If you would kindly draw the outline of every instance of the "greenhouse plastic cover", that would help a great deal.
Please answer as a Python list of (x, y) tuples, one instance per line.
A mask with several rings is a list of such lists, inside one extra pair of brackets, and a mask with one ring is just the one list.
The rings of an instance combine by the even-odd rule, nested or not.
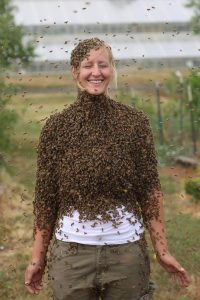
[(48, 24), (63, 24), (67, 21), (71, 24), (94, 24), (98, 22), (108, 24), (117, 23), (143, 23), (176, 22), (185, 22), (189, 21), (193, 13), (191, 9), (186, 8), (184, 5), (187, 1), (183, 0), (126, 0), (93, 0), (89, 1), (75, 0), (65, 0), (61, 1), (57, 0), (12, 0), (18, 9), (15, 13), (16, 23), (26, 25), (35, 25), (43, 23)]
[[(145, 59), (168, 58), (199, 57), (200, 51), (200, 44), (197, 39), (193, 41), (174, 41), (172, 42), (164, 41), (161, 43), (160, 41), (156, 42), (146, 42), (138, 43), (140, 42), (128, 43), (110, 43), (113, 53), (114, 57), (117, 59)], [(70, 52), (75, 47), (71, 44), (64, 48), (62, 44), (56, 44), (52, 46), (48, 45), (44, 48), (40, 45), (36, 51), (39, 56), (36, 60), (42, 60), (46, 59), (51, 60), (68, 60), (70, 56)]]
[[(90, 1), (74, 0), (67, 0), (63, 1), (53, 0), (13, 0), (14, 4), (18, 8), (15, 12), (15, 18), (17, 23), (25, 26), (44, 25), (56, 26), (51, 24), (68, 26), (68, 24), (75, 25), (90, 25), (99, 23), (102, 24), (113, 24), (113, 26), (123, 24), (138, 24), (159, 23), (163, 24), (166, 22), (174, 24), (186, 23), (190, 20), (193, 13), (192, 9), (183, 6), (188, 1), (180, 0), (108, 0), (94, 0)], [(98, 36), (108, 42), (112, 48), (115, 59), (140, 59), (173, 58), (182, 58), (199, 57), (200, 51), (200, 44), (198, 36), (194, 36), (191, 31), (188, 36), (186, 32), (182, 32), (176, 34), (161, 32), (153, 33), (134, 34), (134, 39), (131, 40), (127, 34), (116, 34), (114, 38), (111, 33), (101, 33), (93, 35)], [(36, 53), (38, 56), (35, 60), (40, 61), (48, 60), (53, 61), (69, 60), (70, 53), (79, 38), (83, 38), (82, 33), (67, 34), (59, 32), (53, 35), (44, 34), (44, 38), (37, 43)], [(94, 36), (85, 34), (84, 38)], [(65, 42), (67, 39), (67, 46)]]

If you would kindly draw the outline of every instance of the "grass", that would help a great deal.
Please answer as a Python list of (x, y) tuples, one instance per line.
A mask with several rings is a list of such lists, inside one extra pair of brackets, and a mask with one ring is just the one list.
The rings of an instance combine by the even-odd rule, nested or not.
[[(0, 253), (0, 300), (6, 300), (10, 299), (27, 300), (34, 298), (24, 290), (24, 272), (30, 257), (32, 241), (32, 225), (33, 221), (32, 208), (32, 204), (35, 180), (36, 162), (36, 147), (41, 127), (44, 123), (44, 119), (57, 109), (59, 111), (74, 100), (74, 93), (66, 95), (62, 93), (29, 93), (23, 97), (19, 94), (14, 97), (10, 104), (10, 108), (17, 110), (20, 115), (20, 119), (13, 132), (12, 139), (15, 146), (15, 150), (12, 154), (5, 153), (8, 164), (9, 174), (3, 170), (0, 176), (6, 187), (6, 191), (1, 200), (0, 205), (1, 218), (0, 219), (0, 246), (2, 246)], [(161, 181), (165, 201), (166, 227), (170, 250), (189, 272), (192, 280), (190, 287), (186, 289), (182, 289), (171, 283), (169, 277), (158, 264), (155, 260), (153, 253), (152, 248), (149, 249), (150, 253), (152, 270), (152, 277), (157, 287), (153, 300), (198, 300), (200, 297), (199, 287), (200, 281), (200, 275), (198, 267), (200, 264), (200, 257), (199, 216), (195, 212), (200, 210), (200, 205), (190, 202), (187, 197), (183, 198), (179, 196), (184, 194), (183, 185), (183, 178), (175, 177), (171, 174), (162, 174)], [(42, 85), (45, 87), (56, 81), (54, 78), (45, 83), (41, 79), (33, 78), (32, 83), (32, 87)], [(43, 292), (36, 298), (39, 300), (49, 300), (50, 296), (46, 281)]]
[(197, 284), (200, 280), (200, 274), (199, 270), (200, 260), (200, 254), (199, 247), (200, 243), (199, 228), (199, 220), (195, 220), (188, 215), (180, 214), (173, 214), (170, 209), (170, 216), (166, 215), (168, 220), (166, 223), (166, 227), (169, 244), (170, 251), (176, 258), (186, 269), (189, 273), (192, 281), (188, 289), (183, 289), (171, 283), (171, 281), (169, 277), (157, 263), (152, 259), (151, 263), (152, 267), (152, 274), (153, 279), (156, 283), (157, 289), (155, 292), (154, 299), (164, 300), (166, 299), (171, 300), (178, 299), (176, 300), (185, 299), (195, 300), (199, 299), (200, 294)]
[(36, 149), (38, 142), (39, 135), (46, 118), (55, 112), (58, 111), (58, 112), (62, 110), (73, 101), (75, 95), (71, 94), (66, 95), (62, 93), (50, 94), (33, 94), (29, 93), (25, 98), (19, 94), (14, 97), (9, 105), (9, 109), (14, 109), (18, 112), (19, 116), (19, 120), (14, 129), (12, 133), (12, 142), (14, 146), (14, 151), (11, 153), (5, 153), (6, 160), (8, 161), (7, 168), (8, 172), (14, 177), (17, 182), (22, 183), (29, 189), (32, 190), (34, 186), (36, 166), (35, 162), (36, 160)]
[(160, 179), (161, 183), (162, 191), (164, 194), (165, 195), (170, 195), (180, 191), (180, 182), (172, 181), (172, 180), (171, 176), (162, 176)]
[(173, 284), (168, 276), (154, 259), (152, 247), (150, 247), (150, 251), (152, 271), (152, 279), (156, 282), (157, 288), (155, 292), (154, 299), (165, 300), (165, 299), (172, 300), (176, 299), (179, 300), (183, 299), (196, 300), (200, 298), (200, 293), (198, 288), (200, 280), (200, 274), (199, 270), (200, 260), (200, 252), (199, 248), (200, 244), (199, 225), (199, 217), (200, 205), (195, 205), (191, 202), (189, 197), (185, 194), (183, 180), (185, 175), (173, 177), (181, 171), (174, 168), (174, 173), (168, 174), (167, 176), (163, 174), (161, 177), (162, 190), (164, 194), (165, 218), (166, 230), (170, 252), (174, 255), (179, 262), (185, 267), (189, 274), (191, 279), (191, 284), (187, 289), (183, 289)]
[[(1, 263), (0, 264), (0, 299), (4, 300), (11, 299), (32, 299), (32, 296), (27, 294), (23, 286), (25, 269), (29, 261), (31, 251), (32, 221), (33, 223), (32, 206), (32, 196), (25, 186), (14, 183), (10, 176), (3, 174), (2, 177), (9, 188), (6, 194), (2, 200), (2, 205), (3, 217), (0, 221), (4, 234), (0, 241), (0, 245), (3, 245), (5, 250), (0, 252)], [(154, 296), (154, 300), (178, 300), (183, 299), (198, 300), (200, 295), (198, 287), (200, 282), (200, 275), (198, 266), (200, 265), (200, 254), (199, 247), (200, 243), (199, 228), (199, 219), (185, 213), (185, 202), (181, 202), (179, 195), (182, 191), (182, 185), (180, 184), (176, 191), (166, 189), (165, 194), (165, 207), (166, 227), (170, 250), (188, 271), (191, 276), (192, 281), (191, 286), (187, 289), (182, 289), (171, 283), (169, 276), (163, 270), (155, 260), (151, 245), (149, 250), (150, 254), (152, 270), (152, 278), (155, 283), (157, 288)], [(44, 289), (37, 299), (42, 300), (50, 300), (50, 292), (47, 285), (47, 278), (45, 277)], [(169, 177), (164, 176), (160, 178), (163, 184), (170, 181)], [(170, 182), (174, 183), (172, 177)], [(200, 206), (194, 206), (196, 207), (200, 210)], [(195, 204), (189, 203), (192, 207)]]
[[(56, 87), (70, 87), (74, 84), (71, 76), (68, 72), (67, 74), (55, 75), (48, 76), (46, 74), (38, 76), (39, 75), (23, 75), (19, 76), (19, 75), (6, 78), (6, 83), (16, 84), (23, 87), (39, 88)], [(163, 81), (171, 75), (172, 71), (170, 70), (162, 71), (160, 74), (156, 71), (137, 70), (137, 72), (133, 72), (132, 68), (127, 67), (120, 70), (118, 74), (118, 78), (119, 84), (129, 83), (134, 82), (140, 83), (144, 81), (149, 81), (149, 82), (158, 80)]]

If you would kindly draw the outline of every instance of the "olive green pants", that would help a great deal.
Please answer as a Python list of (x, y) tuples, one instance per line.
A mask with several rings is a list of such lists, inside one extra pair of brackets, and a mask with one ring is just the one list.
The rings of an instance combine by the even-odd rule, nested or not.
[(101, 246), (93, 245), (86, 245), (77, 243), (69, 242), (56, 241), (51, 250), (51, 258), (48, 267), (49, 282), (53, 292), (53, 299), (58, 300), (144, 300), (150, 299), (151, 291), (151, 283), (149, 283), (150, 270), (149, 259), (146, 247), (142, 240), (138, 242), (115, 245), (105, 245)]

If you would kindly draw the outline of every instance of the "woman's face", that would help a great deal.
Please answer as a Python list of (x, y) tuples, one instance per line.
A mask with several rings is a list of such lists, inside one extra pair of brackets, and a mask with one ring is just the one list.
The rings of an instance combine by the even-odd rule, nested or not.
[(112, 67), (107, 49), (102, 47), (103, 48), (101, 48), (97, 50), (93, 49), (89, 51), (89, 56), (82, 61), (80, 65), (79, 72), (74, 72), (76, 73), (74, 77), (87, 92), (93, 95), (98, 95), (102, 94), (106, 92), (111, 79), (113, 74), (113, 67)]

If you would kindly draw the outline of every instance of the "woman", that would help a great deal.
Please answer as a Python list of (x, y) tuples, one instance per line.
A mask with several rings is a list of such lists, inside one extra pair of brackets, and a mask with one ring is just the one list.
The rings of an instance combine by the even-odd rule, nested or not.
[(113, 100), (108, 96), (108, 87), (111, 81), (115, 76), (115, 66), (111, 48), (98, 38), (93, 38), (80, 41), (71, 53), (71, 70), (78, 87), (78, 95), (76, 101), (63, 111), (50, 117), (43, 128), (41, 134), (38, 149), (38, 164), (34, 206), (35, 220), (32, 259), (25, 273), (25, 285), (30, 293), (37, 294), (42, 287), (42, 278), (46, 263), (46, 256), (49, 243), (52, 237), (54, 241), (50, 254), (48, 266), (50, 284), (53, 291), (53, 298), (61, 300), (86, 299), (118, 300), (149, 299), (151, 292), (149, 260), (144, 233), (145, 226), (149, 231), (158, 261), (171, 276), (174, 281), (178, 281), (183, 286), (187, 286), (189, 282), (188, 274), (168, 251), (164, 228), (162, 196), (157, 169), (157, 164), (152, 134), (147, 117), (141, 111)]

